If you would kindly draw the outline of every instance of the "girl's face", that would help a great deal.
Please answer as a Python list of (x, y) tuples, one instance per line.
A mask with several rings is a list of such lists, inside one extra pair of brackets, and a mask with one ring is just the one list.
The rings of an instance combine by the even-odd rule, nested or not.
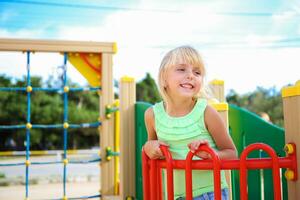
[(166, 75), (166, 83), (165, 81), (166, 90), (169, 96), (173, 99), (185, 97), (183, 98), (193, 98), (200, 90), (202, 82), (202, 75), (200, 69), (189, 64), (178, 64), (176, 65), (171, 67), (167, 70)]

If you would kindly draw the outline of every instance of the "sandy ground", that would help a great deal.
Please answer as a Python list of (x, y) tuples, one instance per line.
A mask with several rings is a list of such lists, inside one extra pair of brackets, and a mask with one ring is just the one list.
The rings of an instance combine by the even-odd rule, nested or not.
[[(29, 200), (40, 200), (61, 199), (63, 196), (63, 183), (54, 183), (52, 184), (41, 184), (33, 185), (29, 186)], [(67, 183), (66, 188), (67, 198), (75, 197), (91, 196), (99, 194), (100, 182), (82, 182), (80, 183)], [(15, 186), (0, 187), (0, 200), (25, 200), (25, 185), (18, 185)], [(94, 198), (97, 199), (99, 198)]]

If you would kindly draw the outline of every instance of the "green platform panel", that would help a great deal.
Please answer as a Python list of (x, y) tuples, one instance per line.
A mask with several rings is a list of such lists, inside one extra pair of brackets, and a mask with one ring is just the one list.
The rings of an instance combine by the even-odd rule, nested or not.
[(142, 153), (142, 147), (147, 140), (147, 133), (144, 121), (144, 114), (147, 108), (148, 108), (153, 105), (143, 102), (137, 102), (135, 105), (135, 117), (136, 141), (136, 199), (138, 200), (142, 200), (143, 198), (142, 169), (142, 156), (141, 151)]
[[(230, 104), (228, 113), (229, 117), (229, 130), (235, 144), (237, 148), (239, 156), (245, 147), (250, 144), (259, 142), (267, 144), (271, 146), (276, 152), (278, 156), (285, 156), (285, 152), (283, 150), (285, 143), (284, 133), (284, 129), (267, 122), (257, 115), (245, 109), (239, 107), (235, 105)], [(272, 171), (268, 169), (266, 170), (248, 170), (248, 199), (253, 199), (257, 200), (266, 199), (273, 199), (273, 188)], [(235, 200), (241, 199), (240, 198), (239, 170), (233, 170), (232, 176), (233, 198)], [(248, 158), (252, 158), (269, 157), (265, 152), (259, 151), (255, 151), (249, 154)], [(283, 181), (282, 185), (283, 189), (283, 199), (287, 199), (287, 185), (286, 180), (283, 175), (284, 169), (282, 173)]]

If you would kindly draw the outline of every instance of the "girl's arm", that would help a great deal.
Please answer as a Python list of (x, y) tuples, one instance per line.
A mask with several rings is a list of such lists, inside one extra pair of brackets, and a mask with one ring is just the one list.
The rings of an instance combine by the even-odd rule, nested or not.
[[(228, 132), (224, 122), (218, 112), (209, 105), (207, 105), (204, 116), (205, 118), (205, 124), (207, 129), (211, 135), (217, 146), (218, 150), (218, 155), (220, 159), (233, 159), (237, 158), (237, 151), (235, 146)], [(188, 146), (191, 151), (196, 151), (201, 144), (208, 144), (208, 141), (204, 140), (198, 140), (190, 143)], [(210, 156), (207, 152), (201, 151), (197, 153), (197, 156), (202, 158), (205, 159), (210, 158)]]
[(155, 129), (155, 125), (153, 109), (152, 106), (145, 111), (144, 119), (145, 117), (145, 123), (148, 135), (148, 141), (144, 144), (143, 149), (150, 159), (156, 159), (164, 157), (159, 147), (161, 145), (167, 145), (161, 141), (157, 140), (157, 137)]
[(237, 158), (237, 151), (231, 137), (228, 132), (224, 122), (219, 113), (213, 108), (209, 105), (207, 105), (204, 116), (205, 116), (205, 121), (206, 127), (209, 132), (214, 140), (217, 146), (218, 150), (218, 154), (221, 160), (222, 159), (233, 159)]

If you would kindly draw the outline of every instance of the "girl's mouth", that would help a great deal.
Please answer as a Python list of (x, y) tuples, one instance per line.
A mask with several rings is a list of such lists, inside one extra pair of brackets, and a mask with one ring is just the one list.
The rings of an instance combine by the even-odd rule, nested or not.
[(194, 87), (192, 84), (188, 83), (183, 83), (185, 84), (180, 84), (181, 87), (188, 89), (193, 89)]

